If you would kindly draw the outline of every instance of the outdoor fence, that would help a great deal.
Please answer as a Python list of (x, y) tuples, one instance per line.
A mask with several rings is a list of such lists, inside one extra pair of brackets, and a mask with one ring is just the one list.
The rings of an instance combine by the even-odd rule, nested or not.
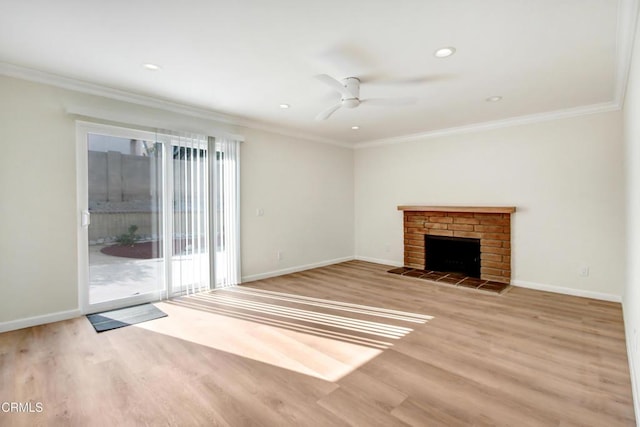
[[(113, 242), (116, 237), (126, 233), (132, 224), (138, 227), (136, 233), (145, 239), (156, 239), (161, 233), (161, 221), (162, 195), (161, 157), (153, 156), (130, 155), (112, 151), (106, 152), (88, 151), (89, 188), (89, 209), (91, 213), (91, 224), (89, 228), (89, 244), (100, 244)], [(190, 199), (185, 201), (185, 181), (189, 181), (190, 177), (187, 165), (191, 161), (173, 159), (174, 178), (174, 209), (179, 212), (188, 210)], [(200, 188), (200, 193), (203, 194), (205, 188)], [(191, 189), (186, 193), (190, 196)]]

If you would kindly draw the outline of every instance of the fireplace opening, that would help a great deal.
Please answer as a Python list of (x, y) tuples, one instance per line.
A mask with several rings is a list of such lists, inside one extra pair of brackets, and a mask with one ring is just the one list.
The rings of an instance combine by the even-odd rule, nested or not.
[(452, 237), (425, 235), (425, 270), (431, 270), (443, 272), (452, 272), (461, 273), (470, 277), (480, 278), (480, 239)]

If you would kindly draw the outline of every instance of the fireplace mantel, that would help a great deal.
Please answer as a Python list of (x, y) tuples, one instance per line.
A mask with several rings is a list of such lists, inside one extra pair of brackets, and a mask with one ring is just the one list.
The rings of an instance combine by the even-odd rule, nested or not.
[(516, 211), (516, 207), (504, 206), (406, 206), (402, 205), (397, 207), (398, 210), (403, 211), (414, 211), (437, 212), (456, 212), (479, 213), (513, 213)]

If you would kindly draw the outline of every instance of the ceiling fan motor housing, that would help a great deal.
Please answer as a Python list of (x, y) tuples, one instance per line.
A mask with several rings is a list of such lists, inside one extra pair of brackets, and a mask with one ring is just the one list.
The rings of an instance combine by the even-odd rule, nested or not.
[(357, 98), (352, 98), (348, 99), (342, 99), (341, 102), (341, 106), (345, 108), (353, 108), (357, 107), (360, 103), (359, 99)]
[(351, 98), (343, 98), (341, 101), (342, 107), (349, 108), (353, 108), (357, 107), (360, 103), (359, 97), (360, 81), (357, 77), (349, 77), (342, 80), (344, 87), (354, 96)]

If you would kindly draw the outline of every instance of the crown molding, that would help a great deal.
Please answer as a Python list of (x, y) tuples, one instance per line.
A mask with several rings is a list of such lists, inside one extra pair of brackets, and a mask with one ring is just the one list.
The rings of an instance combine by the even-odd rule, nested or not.
[(397, 144), (407, 142), (468, 133), (491, 130), (548, 121), (556, 120), (593, 114), (610, 112), (620, 110), (620, 105), (614, 101), (608, 103), (596, 104), (567, 109), (522, 116), (515, 117), (506, 119), (472, 124), (463, 126), (441, 129), (420, 133), (376, 140), (355, 144), (354, 149), (359, 149), (380, 146)]
[(321, 137), (301, 131), (296, 131), (288, 128), (284, 128), (273, 125), (269, 125), (247, 120), (246, 123), (238, 123), (238, 124), (247, 128), (273, 133), (317, 143), (336, 146), (336, 147), (352, 149), (355, 147), (353, 143), (344, 142)]
[(353, 144), (355, 149), (394, 144), (432, 138), (514, 126), (586, 115), (620, 110), (623, 106), (628, 82), (640, 5), (640, 0), (618, 0), (618, 11), (616, 45), (615, 84), (612, 102), (596, 104), (567, 109), (516, 117), (507, 119), (436, 130), (420, 133), (362, 142)]
[[(514, 126), (619, 110), (622, 104), (618, 102), (605, 103), (529, 115), (494, 121), (483, 122), (462, 126), (435, 130), (426, 132), (357, 143), (348, 143), (315, 136), (285, 128), (250, 120), (245, 118), (223, 114), (210, 110), (191, 106), (95, 84), (7, 63), (0, 62), (0, 75), (21, 79), (83, 93), (162, 110), (183, 115), (277, 134), (318, 143), (333, 145), (343, 148), (356, 149), (395, 144), (452, 135), (497, 129)], [(619, 65), (618, 70), (627, 70), (624, 78), (628, 78), (629, 66), (631, 57), (630, 53), (623, 56), (629, 64)], [(637, 5), (638, 0), (621, 0), (622, 2)], [(633, 44), (628, 42), (625, 49), (632, 49)], [(616, 88), (627, 87), (616, 82)], [(628, 27), (625, 34), (630, 34)]]
[(327, 144), (347, 148), (353, 148), (352, 144), (311, 135), (303, 132), (246, 118), (220, 113), (215, 111), (130, 92), (76, 79), (45, 72), (0, 61), (0, 75), (48, 85), (85, 94), (93, 95), (179, 114), (236, 126), (240, 126), (255, 130), (264, 131), (313, 142)]
[(131, 103), (144, 106), (182, 114), (229, 124), (236, 124), (233, 117), (208, 110), (130, 92), (80, 80), (3, 62), (0, 62), (0, 75), (16, 78), (83, 93)]
[(612, 102), (590, 105), (567, 109), (541, 113), (430, 131), (389, 138), (352, 143), (325, 138), (284, 127), (242, 117), (225, 114), (211, 110), (138, 94), (11, 64), (0, 61), (0, 75), (17, 78), (79, 92), (158, 109), (184, 115), (281, 135), (318, 143), (333, 145), (344, 148), (357, 149), (400, 143), (432, 138), (508, 127), (619, 110), (624, 104), (632, 57), (640, 0), (619, 0), (616, 42), (615, 84)]

